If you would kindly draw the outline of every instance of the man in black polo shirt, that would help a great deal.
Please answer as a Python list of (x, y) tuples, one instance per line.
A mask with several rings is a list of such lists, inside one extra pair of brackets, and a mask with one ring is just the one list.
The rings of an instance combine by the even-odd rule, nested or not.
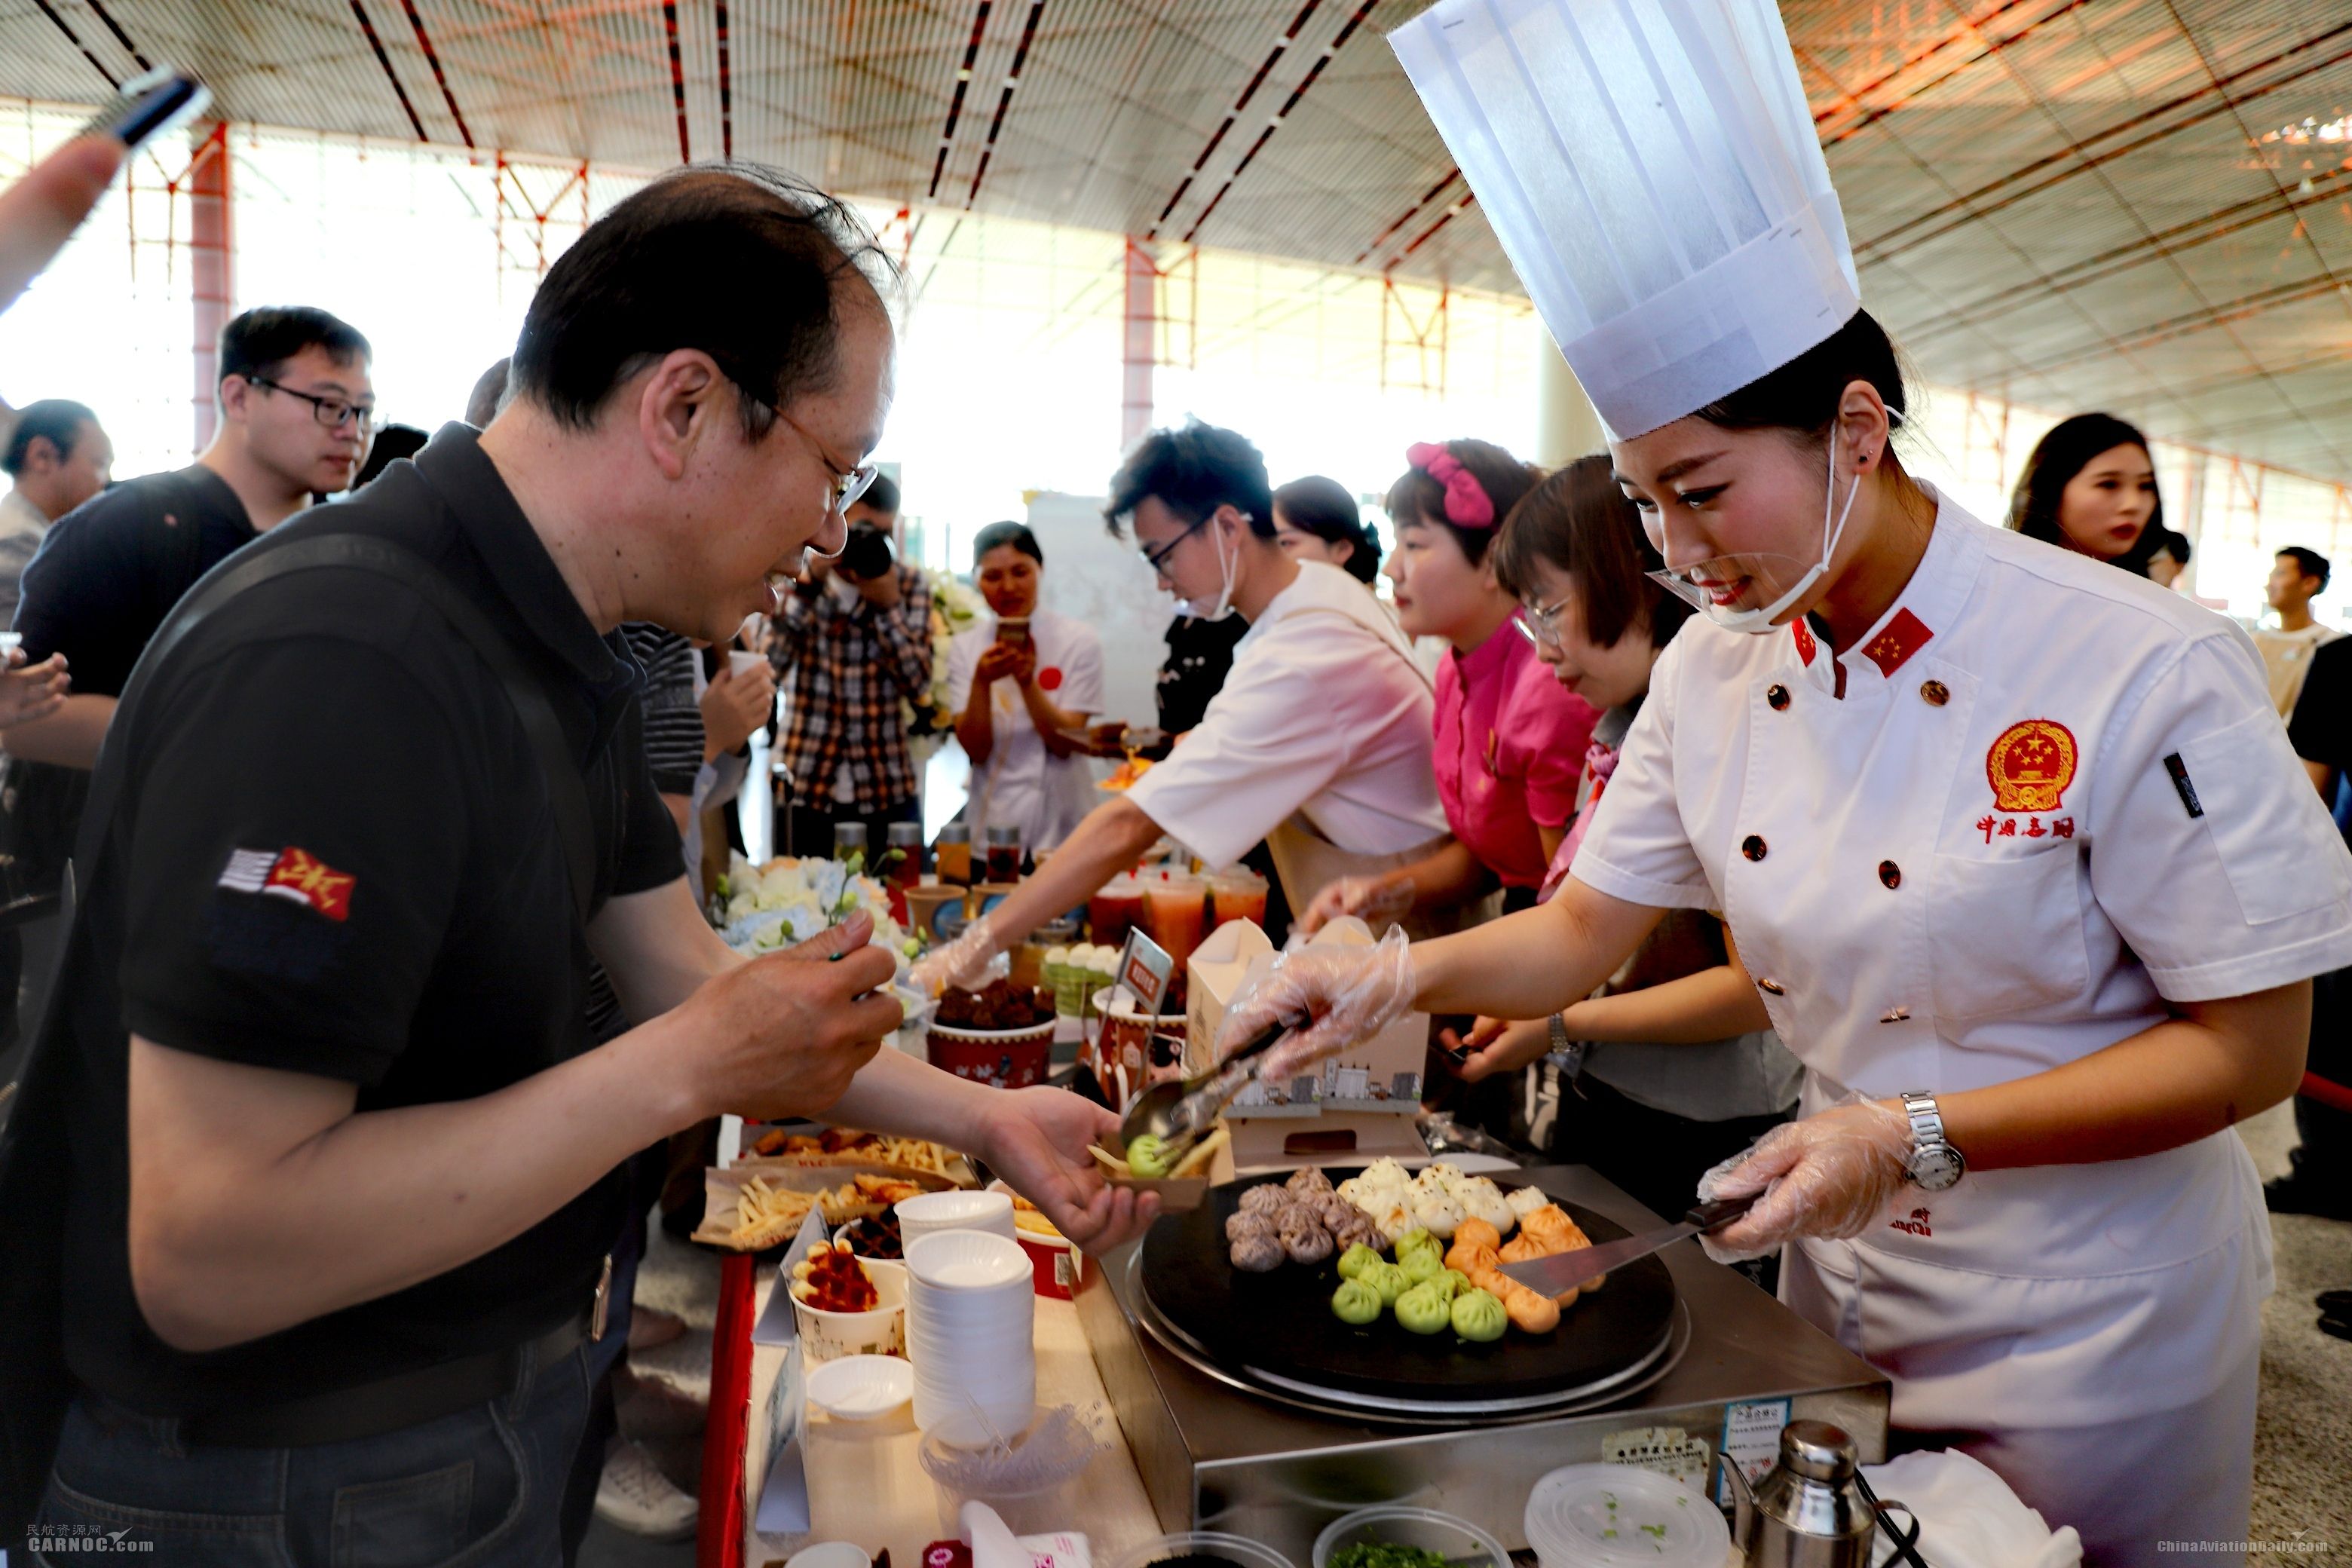
[[(1058, 1090), (992, 1091), (877, 1046), (898, 1020), (890, 959), (858, 919), (800, 952), (740, 961), (697, 914), (636, 731), (619, 623), (645, 619), (717, 641), (772, 603), (809, 545), (832, 548), (887, 407), (893, 333), (868, 267), (887, 267), (846, 208), (785, 182), (697, 169), (662, 178), (613, 208), (549, 272), (526, 318), (509, 404), (485, 433), (455, 425), (361, 496), (279, 531), (240, 559), (249, 566), (326, 535), (371, 534), (420, 554), (487, 617), (551, 706), (593, 822), (592, 918), (581, 928), (556, 822), (570, 780), (550, 780), (517, 706), (448, 620), (376, 573), (317, 567), (262, 583), (212, 611), (141, 676), (95, 788), (123, 777), (42, 1052), (63, 1051), (73, 1069), (34, 1123), (72, 1128), (61, 1235), (64, 1356), (77, 1385), (42, 1506), (42, 1530), (132, 1528), (171, 1563), (249, 1559), (553, 1562), (557, 1504), (586, 1413), (581, 1352), (620, 1215), (615, 1168), (631, 1154), (712, 1113), (804, 1114), (942, 1141), (981, 1155), (1080, 1244), (1116, 1245), (1149, 1222), (1153, 1205), (1103, 1186), (1085, 1151), (1116, 1126), (1107, 1111)], [(583, 1005), (592, 950), (640, 1026), (592, 1047)], [(20, 1259), (0, 1256), (0, 1322), (26, 1316)]]

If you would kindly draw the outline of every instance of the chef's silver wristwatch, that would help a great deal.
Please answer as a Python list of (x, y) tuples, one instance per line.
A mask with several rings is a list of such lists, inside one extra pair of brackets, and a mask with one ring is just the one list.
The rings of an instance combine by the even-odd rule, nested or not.
[(1544, 1060), (1557, 1070), (1562, 1087), (1571, 1084), (1580, 1077), (1589, 1042), (1570, 1040), (1562, 1014), (1555, 1011), (1548, 1019), (1549, 1048)]
[(1906, 1165), (1908, 1180), (1925, 1191), (1939, 1192), (1952, 1187), (1966, 1173), (1965, 1156), (1948, 1140), (1935, 1096), (1927, 1091), (1906, 1091), (1900, 1096), (1912, 1130), (1913, 1146)]

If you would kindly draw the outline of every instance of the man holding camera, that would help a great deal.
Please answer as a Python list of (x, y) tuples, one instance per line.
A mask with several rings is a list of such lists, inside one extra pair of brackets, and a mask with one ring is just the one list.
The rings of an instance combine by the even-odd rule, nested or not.
[(890, 543), (899, 505), (897, 485), (879, 474), (848, 510), (849, 540), (836, 561), (810, 557), (808, 570), (774, 620), (770, 656), (789, 695), (782, 761), (791, 781), (782, 850), (794, 855), (828, 856), (837, 824), (856, 822), (866, 826), (869, 864), (884, 851), (889, 823), (920, 821), (919, 785), (909, 752), (903, 702), (922, 700), (932, 680), (929, 588), (920, 570), (896, 562)]

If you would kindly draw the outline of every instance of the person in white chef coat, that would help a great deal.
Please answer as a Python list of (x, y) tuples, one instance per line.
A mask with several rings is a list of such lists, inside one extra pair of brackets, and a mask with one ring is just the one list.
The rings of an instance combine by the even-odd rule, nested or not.
[(1027, 525), (1007, 521), (984, 527), (974, 539), (974, 579), (992, 615), (951, 639), (949, 654), (949, 708), (956, 714), (955, 731), (972, 764), (966, 816), (974, 842), (984, 842), (987, 826), (1019, 826), (1024, 846), (1032, 850), (1056, 847), (1087, 813), (1096, 799), (1083, 732), (1103, 704), (1103, 657), (1100, 640), (1093, 626), (1039, 604), (1045, 565), (1043, 549)]
[[(1461, 936), (1371, 952), (1298, 954), (1228, 1016), (1228, 1042), (1278, 1016), (1319, 1016), (1284, 1052), (1296, 1059), (1339, 1047), (1404, 1008), (1541, 1017), (1605, 977), (1668, 908), (1721, 911), (1773, 1026), (1807, 1068), (1799, 1118), (1701, 1181), (1701, 1196), (1761, 1195), (1708, 1244), (1718, 1257), (1783, 1250), (1783, 1300), (1891, 1375), (1895, 1446), (1965, 1448), (2055, 1525), (2074, 1525), (2093, 1564), (2236, 1561), (2248, 1521), (2261, 1302), (2273, 1276), (2256, 1173), (2230, 1125), (2286, 1097), (2303, 1070), (2313, 975), (2352, 960), (2352, 864), (2283, 742), (2251, 645), (2236, 626), (2143, 581), (1980, 522), (1908, 473), (1889, 446), (1906, 398), (1891, 345), (1859, 303), (1835, 202), (1769, 0), (1653, 0), (1661, 27), (1633, 52), (1598, 0), (1553, 0), (1513, 37), (1477, 8), (1444, 2), (1391, 38), (1610, 434), (1612, 464), (1681, 592), (1704, 612), (1668, 647), (1566, 882), (1550, 903)], [(1562, 145), (1579, 188), (1638, 205), (1643, 189), (1680, 188), (1696, 199), (1602, 214), (1616, 253), (1599, 261), (1541, 249), (1540, 175), (1559, 175)], [(1589, 95), (1659, 92), (1696, 126), (1695, 143), (1597, 129)]]
[(973, 983), (989, 961), (1133, 864), (1164, 834), (1211, 868), (1233, 864), (1261, 840), (1268, 842), (1290, 907), (1303, 909), (1324, 885), (1343, 876), (1377, 874), (1435, 851), (1448, 832), (1431, 765), (1433, 688), (1393, 620), (1356, 579), (1334, 565), (1296, 559), (1276, 542), (1271, 490), (1258, 450), (1237, 433), (1198, 423), (1148, 434), (1123, 459), (1104, 512), (1115, 531), (1130, 528), (1144, 562), (1194, 615), (1213, 621), (1234, 613), (1250, 621), (1223, 689), (1172, 752), (1125, 792), (1098, 805), (1047, 863), (961, 938), (916, 966), (919, 984)]

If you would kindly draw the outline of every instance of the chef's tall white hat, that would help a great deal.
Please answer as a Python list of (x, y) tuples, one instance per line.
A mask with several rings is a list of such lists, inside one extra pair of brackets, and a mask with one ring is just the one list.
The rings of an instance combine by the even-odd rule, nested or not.
[(1613, 436), (1633, 437), (1688, 415), (1769, 373), (1831, 336), (1860, 306), (1848, 239), (1781, 21), (1772, 0), (1443, 0), (1391, 35), (1391, 43), (1552, 335)]

